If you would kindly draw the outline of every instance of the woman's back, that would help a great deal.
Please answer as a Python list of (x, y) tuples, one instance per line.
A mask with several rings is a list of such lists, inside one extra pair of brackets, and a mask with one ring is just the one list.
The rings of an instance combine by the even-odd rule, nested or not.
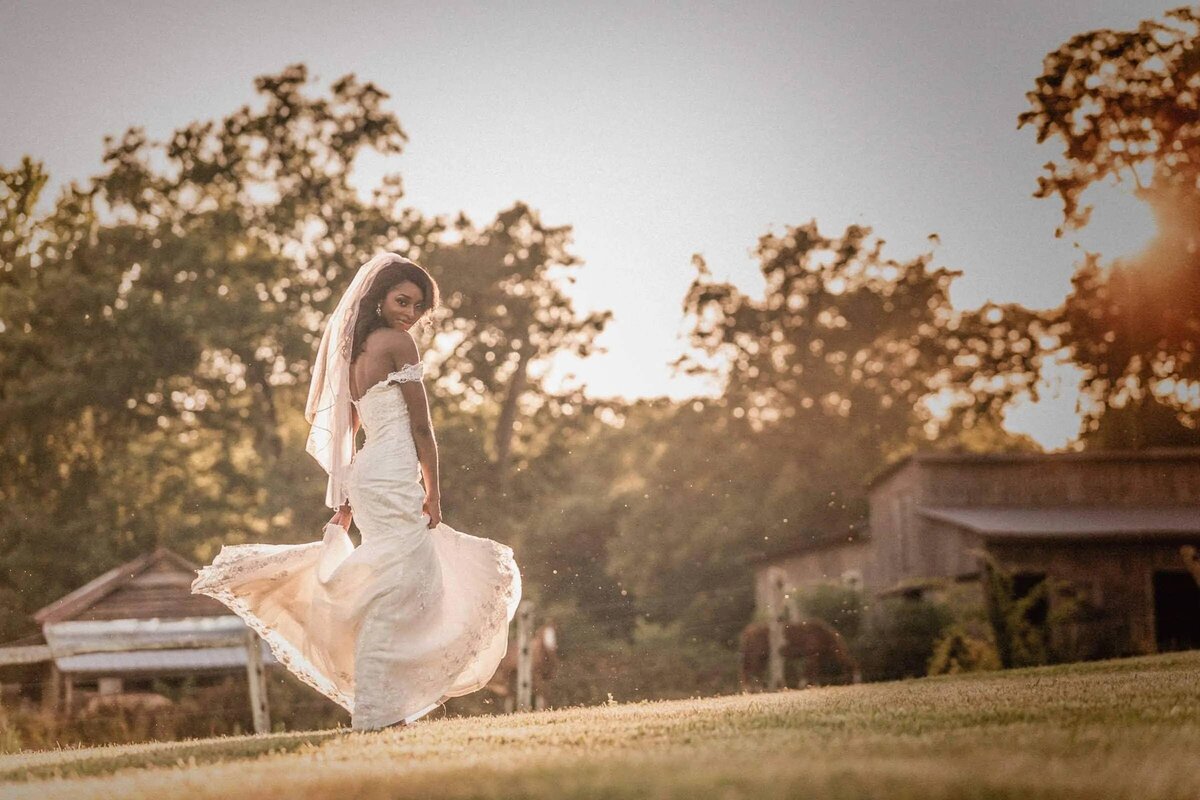
[(361, 351), (350, 364), (350, 385), (352, 399), (359, 401), (368, 390), (381, 383), (404, 364), (417, 362), (415, 343), (408, 332), (385, 328), (373, 330), (368, 336)]

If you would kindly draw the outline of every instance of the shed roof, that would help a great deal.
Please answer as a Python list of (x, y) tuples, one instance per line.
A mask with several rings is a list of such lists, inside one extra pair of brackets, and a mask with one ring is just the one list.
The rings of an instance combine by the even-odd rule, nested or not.
[[(153, 673), (188, 672), (206, 670), (228, 670), (246, 666), (247, 651), (245, 647), (222, 647), (220, 648), (160, 650), (129, 652), (95, 653), (64, 657), (56, 660), (57, 669), (65, 673), (103, 673), (107, 675), (120, 675), (126, 673)], [(261, 639), (259, 643), (264, 664), (276, 663), (268, 646)]]
[[(47, 625), (44, 629), (52, 656), (61, 671), (75, 673), (102, 672), (112, 674), (135, 672), (162, 672), (236, 668), (246, 666), (246, 649), (242, 646), (204, 646), (204, 642), (215, 642), (247, 631), (244, 622), (234, 614), (220, 616), (162, 620), (158, 619), (72, 620)], [(106, 652), (71, 653), (98, 643), (120, 642), (131, 649)], [(139, 649), (160, 644), (174, 644), (183, 635), (198, 645), (186, 648)], [(264, 662), (273, 664), (273, 659), (264, 651)], [(260, 649), (267, 646), (259, 640)]]
[(195, 576), (197, 566), (171, 550), (160, 547), (108, 571), (34, 613), (34, 620), (43, 625), (76, 619), (151, 618), (175, 618), (226, 615), (229, 611), (217, 601), (207, 597), (191, 594), (190, 585)]
[(927, 518), (959, 526), (991, 538), (1089, 539), (1145, 537), (1174, 539), (1200, 536), (1200, 506), (1114, 507), (1084, 507), (992, 507), (970, 508), (920, 507), (917, 511)]

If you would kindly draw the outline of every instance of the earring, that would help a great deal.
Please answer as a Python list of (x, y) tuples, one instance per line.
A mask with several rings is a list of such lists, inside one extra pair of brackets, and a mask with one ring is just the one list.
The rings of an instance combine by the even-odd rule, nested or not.
[(376, 315), (378, 316), (382, 316), (381, 311), (381, 304), (378, 304), (376, 310)]

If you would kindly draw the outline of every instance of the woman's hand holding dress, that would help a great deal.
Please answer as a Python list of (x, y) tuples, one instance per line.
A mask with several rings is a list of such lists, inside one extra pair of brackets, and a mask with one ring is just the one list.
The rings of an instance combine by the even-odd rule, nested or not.
[(349, 503), (341, 505), (330, 520), (328, 524), (335, 524), (340, 525), (348, 531), (352, 520), (352, 511)]
[(441, 521), (440, 494), (427, 492), (425, 498), (423, 505), (423, 510), (430, 518), (427, 528), (435, 528)]

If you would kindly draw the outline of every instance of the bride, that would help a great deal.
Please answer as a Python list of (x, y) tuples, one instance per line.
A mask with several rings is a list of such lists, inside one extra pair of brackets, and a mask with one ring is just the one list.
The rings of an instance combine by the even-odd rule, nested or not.
[[(430, 419), (419, 354), (410, 330), (438, 301), (438, 286), (422, 267), (393, 253), (384, 253), (363, 264), (328, 321), (316, 357), (306, 409), (310, 430), (307, 449), (329, 473), (325, 504), (337, 511), (324, 529), (323, 541), (291, 545), (251, 544), (224, 546), (211, 565), (200, 569), (191, 589), (225, 603), (267, 642), (278, 661), (304, 681), (351, 712), (354, 730), (374, 729), (415, 721), (451, 698), (485, 687), (507, 650), (508, 629), (521, 595), (520, 574), (509, 546), (457, 531), (441, 521), (438, 455)], [(347, 533), (353, 515), (362, 536), (356, 549)], [(355, 435), (361, 424), (367, 431), (367, 443), (355, 453)]]

